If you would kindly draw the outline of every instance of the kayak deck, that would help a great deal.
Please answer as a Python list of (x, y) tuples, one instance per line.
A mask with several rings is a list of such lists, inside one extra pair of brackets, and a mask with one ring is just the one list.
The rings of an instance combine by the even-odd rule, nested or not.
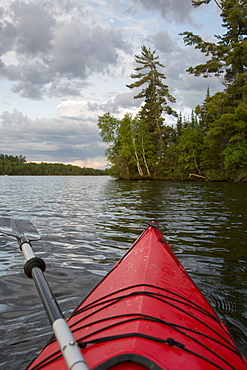
[[(110, 368), (116, 370), (170, 369), (174, 370), (209, 369), (246, 369), (246, 361), (237, 348), (226, 327), (190, 278), (185, 270), (170, 248), (156, 224), (152, 224), (141, 235), (125, 255), (80, 305), (69, 318), (68, 323), (90, 369), (101, 370)], [(28, 370), (49, 369), (67, 369), (55, 338), (44, 349), (28, 368)]]

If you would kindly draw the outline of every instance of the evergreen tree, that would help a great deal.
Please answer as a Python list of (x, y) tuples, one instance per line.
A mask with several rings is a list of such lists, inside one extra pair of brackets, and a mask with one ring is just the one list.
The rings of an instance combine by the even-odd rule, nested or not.
[(180, 112), (179, 116), (178, 116), (176, 128), (177, 130), (177, 140), (179, 143), (179, 139), (181, 135), (183, 126), (183, 122), (182, 113)]
[(168, 101), (174, 103), (175, 99), (169, 92), (169, 88), (163, 81), (166, 77), (158, 68), (164, 68), (164, 65), (159, 62), (159, 57), (155, 55), (156, 51), (151, 52), (146, 46), (142, 46), (142, 51), (141, 56), (135, 55), (136, 62), (140, 65), (134, 69), (138, 73), (131, 74), (131, 78), (136, 79), (134, 83), (127, 85), (130, 89), (143, 87), (134, 97), (135, 99), (140, 98), (144, 98), (145, 102), (139, 113), (139, 119), (146, 123), (145, 127), (149, 134), (152, 138), (156, 153), (153, 153), (151, 161), (159, 164), (164, 154), (164, 114), (167, 114), (177, 116), (176, 112), (168, 105)]
[[(204, 134), (205, 154), (207, 153), (210, 164), (207, 174), (211, 173), (211, 177), (221, 179), (232, 179), (242, 175), (246, 169), (247, 145), (246, 146), (247, 135), (247, 13), (246, 0), (215, 0), (215, 2), (221, 10), (222, 26), (228, 30), (223, 36), (217, 36), (217, 43), (205, 42), (201, 37), (190, 32), (183, 32), (185, 45), (193, 45), (208, 57), (206, 63), (189, 68), (188, 71), (196, 76), (202, 75), (207, 78), (210, 74), (218, 76), (225, 87), (224, 92), (219, 92), (211, 97), (208, 90), (206, 98), (204, 102), (201, 106), (196, 107), (195, 111), (198, 115), (200, 120), (199, 122)], [(196, 7), (205, 4), (209, 4), (211, 0), (192, 0), (192, 5)]]
[(100, 134), (104, 141), (108, 143), (109, 147), (106, 152), (108, 160), (114, 165), (113, 172), (115, 176), (126, 178), (160, 178), (164, 172), (165, 154), (165, 149), (176, 140), (176, 131), (172, 128), (163, 124), (164, 120), (163, 113), (177, 115), (168, 104), (167, 101), (174, 102), (176, 101), (169, 93), (168, 86), (163, 83), (164, 75), (162, 72), (158, 71), (158, 67), (165, 67), (157, 60), (160, 58), (143, 45), (141, 56), (136, 56), (136, 61), (142, 66), (135, 68), (136, 74), (130, 75), (138, 81), (126, 86), (132, 89), (142, 87), (134, 98), (144, 98), (145, 102), (137, 116), (134, 119), (130, 114), (126, 114), (123, 119), (118, 120), (109, 113), (99, 117), (98, 121), (98, 125), (100, 129)]
[[(204, 41), (201, 37), (190, 32), (186, 32), (182, 33), (186, 45), (193, 45), (209, 58), (205, 63), (189, 68), (188, 72), (197, 76), (202, 75), (207, 78), (211, 73), (221, 78), (222, 82), (232, 96), (232, 101), (238, 102), (238, 100), (247, 101), (247, 77), (246, 75), (247, 67), (247, 11), (246, 0), (223, 0), (216, 2), (221, 10), (221, 15), (223, 23), (222, 26), (228, 30), (223, 36), (217, 35), (218, 43)], [(200, 1), (192, 0), (192, 5), (197, 6), (210, 3), (210, 0), (202, 0)]]

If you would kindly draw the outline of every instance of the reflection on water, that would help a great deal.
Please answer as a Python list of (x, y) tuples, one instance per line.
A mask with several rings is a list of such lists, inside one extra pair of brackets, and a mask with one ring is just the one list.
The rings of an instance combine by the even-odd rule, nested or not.
[[(246, 236), (247, 215), (246, 184), (200, 183), (149, 181), (118, 181), (105, 177), (0, 177), (0, 215), (4, 217), (23, 218), (33, 221), (42, 236), (42, 240), (34, 243), (35, 252), (47, 262), (46, 276), (66, 316), (71, 312), (130, 246), (143, 229), (146, 221), (156, 220), (165, 236), (183, 264), (199, 287), (225, 321), (242, 351), (247, 355), (247, 333), (246, 263), (247, 259)], [(49, 337), (51, 332), (48, 321), (44, 313), (32, 281), (26, 278), (23, 272), (23, 259), (15, 240), (2, 236), (0, 240), (0, 317), (1, 321), (0, 338), (1, 367), (11, 369), (23, 369), (42, 347)]]

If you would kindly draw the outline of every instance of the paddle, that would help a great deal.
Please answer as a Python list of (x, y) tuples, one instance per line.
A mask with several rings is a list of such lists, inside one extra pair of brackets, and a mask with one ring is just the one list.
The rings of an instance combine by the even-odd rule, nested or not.
[(0, 233), (15, 237), (17, 238), (20, 248), (25, 256), (26, 262), (24, 268), (26, 275), (34, 280), (37, 289), (56, 337), (68, 368), (70, 370), (88, 370), (88, 368), (65, 319), (51, 290), (45, 278), (43, 273), (45, 270), (45, 263), (41, 258), (35, 257), (32, 248), (31, 241), (36, 241), (41, 238), (35, 226), (29, 221), (20, 219), (0, 218)]

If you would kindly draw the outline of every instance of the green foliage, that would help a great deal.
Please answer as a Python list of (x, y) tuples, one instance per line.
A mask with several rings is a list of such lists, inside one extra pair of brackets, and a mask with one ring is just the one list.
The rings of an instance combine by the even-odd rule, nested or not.
[(57, 176), (62, 175), (70, 176), (90, 175), (107, 175), (109, 170), (102, 170), (90, 168), (83, 168), (76, 166), (70, 165), (66, 165), (59, 163), (52, 164), (50, 163), (43, 163), (43, 162), (39, 164), (35, 163), (26, 163), (26, 158), (20, 155), (15, 157), (11, 155), (0, 154), (0, 175), (24, 175), (46, 176), (53, 175)]
[(225, 148), (223, 152), (224, 158), (224, 166), (226, 170), (228, 170), (243, 169), (247, 167), (247, 143), (246, 141), (244, 142), (235, 142), (231, 144), (230, 144)]
[(110, 114), (109, 112), (98, 118), (98, 127), (101, 129), (100, 134), (104, 142), (111, 143), (109, 142), (114, 142), (114, 141), (116, 138), (116, 134), (119, 123), (119, 121), (111, 115)]
[(192, 5), (195, 7), (197, 7), (203, 4), (209, 4), (211, 0), (192, 0)]
[(164, 168), (166, 148), (174, 141), (175, 134), (175, 130), (169, 127), (164, 125), (164, 114), (177, 115), (167, 103), (176, 101), (170, 94), (168, 86), (163, 83), (165, 75), (157, 69), (165, 67), (158, 61), (159, 57), (142, 45), (142, 52), (141, 56), (136, 55), (136, 62), (141, 66), (135, 67), (136, 74), (130, 75), (137, 81), (127, 86), (130, 88), (142, 88), (134, 98), (144, 98), (144, 103), (141, 108), (138, 115), (134, 118), (127, 113), (122, 120), (118, 120), (108, 113), (98, 118), (98, 125), (102, 139), (109, 144), (106, 154), (108, 159), (114, 166), (114, 174), (120, 177), (129, 178), (159, 178)]
[(246, 166), (246, 164), (243, 158), (243, 147), (245, 149), (247, 133), (247, 105), (243, 102), (236, 102), (231, 95), (225, 92), (219, 92), (211, 97), (207, 96), (204, 103), (201, 107), (196, 107), (200, 118), (200, 124), (204, 129), (204, 136), (203, 140), (208, 152), (208, 158), (210, 165), (205, 168), (205, 176), (209, 173), (209, 168), (211, 173), (214, 173), (214, 177), (220, 179), (233, 179), (239, 177)]
[(153, 137), (155, 133), (150, 134), (148, 124), (139, 117), (132, 118), (129, 114), (119, 121), (115, 141), (109, 149), (113, 165), (110, 174), (116, 177), (133, 179), (137, 178), (188, 179), (190, 173), (212, 180), (233, 180), (242, 176), (247, 172), (247, 104), (242, 102), (235, 106), (230, 95), (223, 92), (217, 93), (211, 97), (208, 90), (204, 103), (196, 108), (189, 118), (185, 119), (180, 115), (178, 120), (176, 129), (168, 126), (162, 127), (162, 138), (164, 145), (164, 149), (160, 163), (155, 162), (156, 158), (153, 154), (155, 150)]
[[(179, 115), (176, 128), (161, 124), (159, 126), (146, 120), (142, 110), (138, 116), (134, 118), (127, 113), (122, 120), (117, 120), (108, 113), (99, 118), (101, 133), (104, 141), (111, 143), (107, 153), (108, 159), (113, 165), (110, 172), (112, 176), (131, 179), (145, 178), (176, 179), (184, 180), (188, 178), (190, 174), (211, 180), (233, 180), (242, 176), (247, 171), (246, 154), (247, 120), (247, 103), (236, 98), (236, 96), (229, 93), (229, 89), (225, 92), (219, 92), (211, 96), (208, 88), (204, 103), (196, 108), (189, 118), (185, 119)], [(159, 140), (162, 140), (162, 151), (160, 152)]]
[[(116, 127), (115, 122), (112, 116), (108, 112), (103, 116), (99, 117), (99, 121), (101, 124), (102, 131), (100, 133), (101, 137), (104, 135), (105, 129), (102, 125), (102, 121), (106, 125), (104, 126), (109, 127), (113, 124), (116, 130), (115, 140), (110, 143), (110, 147), (107, 149), (106, 154), (109, 162), (114, 165), (114, 174), (118, 177), (131, 178), (139, 176), (142, 177), (149, 174), (145, 164), (145, 157), (146, 153), (144, 147), (150, 150), (151, 144), (150, 136), (146, 132), (146, 128), (144, 122), (135, 118), (135, 119), (129, 114), (125, 115), (122, 120), (118, 120)], [(147, 145), (149, 143), (149, 148)]]
[[(132, 88), (137, 88), (138, 92), (134, 98), (143, 98), (144, 102), (136, 119), (127, 114), (122, 120), (117, 120), (108, 113), (98, 119), (103, 140), (111, 144), (106, 154), (113, 165), (111, 174), (118, 177), (133, 178), (187, 179), (191, 173), (196, 178), (203, 178), (211, 180), (233, 180), (243, 177), (247, 172), (247, 19), (247, 13), (246, 0), (213, 0), (220, 7), (223, 24), (227, 31), (223, 36), (217, 36), (217, 43), (205, 42), (201, 37), (190, 32), (183, 33), (185, 43), (194, 47), (202, 52), (208, 59), (205, 63), (189, 68), (188, 72), (197, 76), (202, 75), (206, 77), (213, 74), (221, 78), (226, 90), (219, 92), (211, 96), (208, 88), (203, 104), (197, 106), (189, 119), (185, 119), (179, 115), (176, 128), (164, 125), (164, 114), (170, 114), (177, 115), (167, 103), (176, 101), (169, 93), (168, 86), (163, 83), (165, 76), (160, 70), (163, 66), (153, 51), (143, 46), (141, 56), (136, 56), (136, 61), (138, 65), (135, 69), (136, 73), (131, 75), (136, 81), (127, 87)], [(209, 4), (212, 0), (192, 0), (192, 5), (196, 7)]]
[(177, 114), (168, 104), (168, 102), (174, 103), (176, 100), (169, 92), (169, 87), (163, 82), (166, 78), (160, 69), (165, 67), (158, 61), (159, 57), (155, 55), (156, 51), (151, 52), (146, 46), (142, 46), (142, 52), (140, 56), (136, 55), (136, 63), (140, 65), (135, 68), (136, 74), (132, 74), (131, 78), (135, 78), (135, 82), (126, 86), (132, 89), (142, 87), (142, 90), (133, 98), (144, 98), (144, 103), (139, 112), (138, 119), (139, 122), (137, 128), (137, 145), (136, 147), (138, 155), (143, 163), (145, 170), (138, 173), (142, 172), (149, 176), (155, 177), (159, 177), (159, 173), (163, 166), (164, 155), (168, 140), (169, 130), (164, 124), (165, 114), (177, 116)]
[(204, 145), (202, 132), (199, 125), (191, 123), (186, 126), (182, 131), (178, 147), (179, 155), (179, 162), (183, 167), (186, 171), (194, 173), (201, 175), (200, 165), (201, 159), (201, 154), (203, 153)]
[[(193, 161), (195, 157), (199, 169), (206, 176), (224, 180), (238, 178), (246, 169), (247, 108), (247, 76), (246, 72), (247, 66), (247, 13), (246, 0), (226, 0), (218, 1), (214, 0), (221, 10), (222, 24), (228, 31), (222, 36), (217, 36), (218, 43), (205, 42), (201, 37), (190, 32), (183, 32), (185, 44), (192, 45), (208, 57), (206, 63), (189, 68), (188, 72), (197, 76), (202, 75), (206, 77), (212, 74), (220, 76), (225, 88), (225, 92), (219, 92), (210, 98), (209, 90), (204, 103), (200, 106), (196, 107), (195, 111), (198, 116), (201, 133), (200, 137), (195, 137), (196, 133), (189, 128), (189, 132), (183, 131), (179, 146), (184, 146), (183, 154), (180, 154), (179, 160), (183, 167), (193, 171)], [(192, 0), (192, 5), (196, 7), (205, 4), (209, 4), (211, 0)]]
[[(247, 11), (246, 0), (223, 0), (220, 2), (216, 2), (221, 9), (222, 25), (228, 31), (222, 36), (217, 36), (218, 42), (216, 43), (208, 42), (204, 41), (201, 37), (190, 32), (186, 32), (182, 33), (186, 45), (192, 45), (210, 58), (205, 63), (189, 68), (188, 72), (197, 76), (202, 75), (207, 78), (211, 73), (217, 76), (222, 76), (221, 78), (227, 92), (232, 95), (234, 100), (241, 100), (246, 99), (246, 85), (247, 81), (246, 77), (247, 61), (247, 41), (246, 37), (247, 33)], [(192, 1), (192, 5), (197, 6), (204, 4), (208, 4), (210, 0), (200, 1)]]
[(175, 111), (168, 105), (168, 101), (175, 104), (175, 99), (169, 92), (169, 88), (163, 81), (167, 77), (157, 68), (164, 68), (164, 65), (159, 62), (159, 57), (155, 55), (156, 51), (151, 52), (146, 46), (142, 46), (142, 51), (141, 56), (136, 55), (136, 63), (142, 65), (134, 69), (139, 73), (135, 74), (131, 74), (131, 78), (136, 79), (134, 83), (127, 85), (130, 89), (142, 87), (142, 89), (134, 98), (145, 98), (145, 103), (141, 109), (140, 114), (142, 119), (148, 120), (156, 126), (161, 125), (164, 119), (162, 115), (164, 113), (171, 115), (177, 115)]

